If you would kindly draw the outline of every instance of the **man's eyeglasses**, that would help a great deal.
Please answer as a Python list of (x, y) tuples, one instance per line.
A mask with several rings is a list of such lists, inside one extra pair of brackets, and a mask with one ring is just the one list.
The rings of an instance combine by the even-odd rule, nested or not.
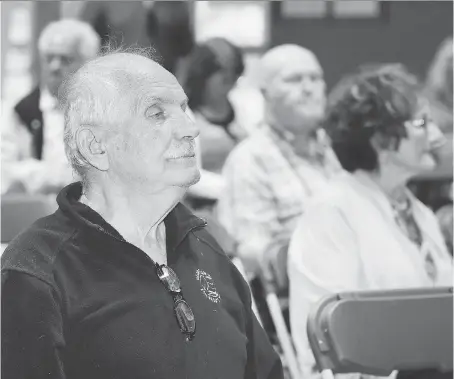
[(176, 318), (182, 333), (186, 335), (186, 340), (189, 341), (194, 338), (196, 325), (195, 318), (192, 310), (182, 296), (179, 279), (174, 271), (166, 265), (160, 265), (155, 263), (157, 274), (161, 282), (172, 295), (174, 302), (174, 310)]

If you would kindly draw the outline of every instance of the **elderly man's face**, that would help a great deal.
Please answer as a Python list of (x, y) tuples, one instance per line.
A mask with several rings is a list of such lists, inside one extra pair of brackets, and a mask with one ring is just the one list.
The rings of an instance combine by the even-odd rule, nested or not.
[(142, 88), (137, 92), (138, 108), (138, 113), (127, 122), (121, 126), (112, 140), (109, 159), (112, 163), (112, 173), (122, 182), (126, 184), (143, 186), (144, 189), (160, 190), (172, 186), (187, 187), (197, 182), (200, 176), (196, 159), (194, 138), (198, 135), (198, 130), (186, 113), (187, 99), (185, 94), (175, 77), (157, 64), (152, 64), (152, 77), (149, 82), (142, 83)]
[(77, 70), (85, 62), (79, 51), (79, 47), (77, 46), (77, 42), (67, 36), (61, 36), (57, 35), (51, 40), (50, 40), (45, 49), (40, 52), (42, 81), (48, 88), (52, 95), (56, 96), (58, 93), (58, 89), (67, 76)]
[(312, 128), (323, 116), (325, 108), (325, 84), (321, 67), (315, 57), (305, 52), (301, 52), (289, 57), (281, 62), (281, 67), (279, 71), (268, 86), (267, 95), (269, 102), (277, 119), (285, 126), (295, 133), (307, 128)]

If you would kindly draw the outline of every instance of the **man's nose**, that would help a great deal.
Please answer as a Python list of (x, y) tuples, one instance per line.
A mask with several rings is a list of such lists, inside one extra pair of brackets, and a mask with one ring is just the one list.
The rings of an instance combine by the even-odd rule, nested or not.
[(301, 89), (304, 94), (308, 95), (313, 93), (316, 84), (315, 83), (311, 78), (303, 78), (301, 82)]
[(176, 135), (177, 133), (177, 138), (181, 139), (183, 138), (194, 139), (198, 136), (200, 132), (199, 128), (194, 121), (192, 114), (189, 112), (181, 112), (181, 117), (177, 122), (177, 126), (175, 129)]

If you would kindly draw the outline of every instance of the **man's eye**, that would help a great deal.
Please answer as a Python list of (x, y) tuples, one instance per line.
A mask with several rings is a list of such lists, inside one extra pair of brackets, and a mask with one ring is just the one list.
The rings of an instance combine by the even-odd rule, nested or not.
[(301, 79), (302, 79), (300, 75), (291, 75), (293, 76), (289, 76), (284, 79), (285, 82), (291, 83), (295, 83), (301, 81)]
[(147, 118), (151, 118), (160, 120), (165, 118), (165, 113), (162, 109), (155, 107), (151, 107), (147, 109), (145, 115)]

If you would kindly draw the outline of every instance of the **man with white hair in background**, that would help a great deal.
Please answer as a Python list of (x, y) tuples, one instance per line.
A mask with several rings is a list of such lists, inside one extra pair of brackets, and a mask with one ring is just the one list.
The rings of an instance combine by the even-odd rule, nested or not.
[(274, 268), (281, 266), (276, 273), (279, 284), (286, 286), (286, 252), (292, 233), (303, 210), (305, 201), (311, 196), (326, 186), (331, 175), (339, 169), (339, 165), (332, 151), (327, 144), (320, 124), (325, 108), (325, 85), (322, 69), (315, 55), (306, 48), (290, 44), (276, 47), (267, 52), (262, 58), (258, 68), (261, 78), (260, 85), (265, 103), (265, 121), (266, 125), (243, 142), (232, 152), (224, 167), (226, 188), (219, 202), (218, 212), (220, 222), (237, 242), (237, 253), (252, 276), (259, 273), (262, 267), (274, 261)]
[(29, 94), (22, 99), (11, 109), (6, 112), (2, 122), (1, 159), (2, 167), (2, 193), (11, 192), (45, 193), (56, 192), (71, 181), (72, 177), (70, 168), (65, 155), (63, 142), (64, 116), (58, 104), (57, 93), (60, 86), (70, 73), (74, 72), (86, 61), (95, 57), (100, 50), (100, 38), (90, 25), (82, 21), (70, 19), (63, 19), (51, 23), (45, 27), (40, 36), (38, 43), (41, 71), (40, 84)]
[(175, 77), (154, 61), (136, 53), (116, 51), (102, 56), (84, 65), (64, 86), (62, 92), (65, 115), (65, 143), (70, 163), (83, 179), (64, 188), (57, 197), (59, 211), (39, 221), (9, 244), (2, 257), (2, 379), (43, 378), (64, 379), (81, 378), (112, 379), (116, 378), (157, 379), (183, 378), (192, 379), (283, 379), (281, 363), (251, 309), (251, 296), (246, 282), (205, 227), (207, 223), (192, 214), (180, 201), (189, 187), (198, 181), (200, 176), (195, 156), (195, 143), (199, 131), (187, 114), (187, 97)]

